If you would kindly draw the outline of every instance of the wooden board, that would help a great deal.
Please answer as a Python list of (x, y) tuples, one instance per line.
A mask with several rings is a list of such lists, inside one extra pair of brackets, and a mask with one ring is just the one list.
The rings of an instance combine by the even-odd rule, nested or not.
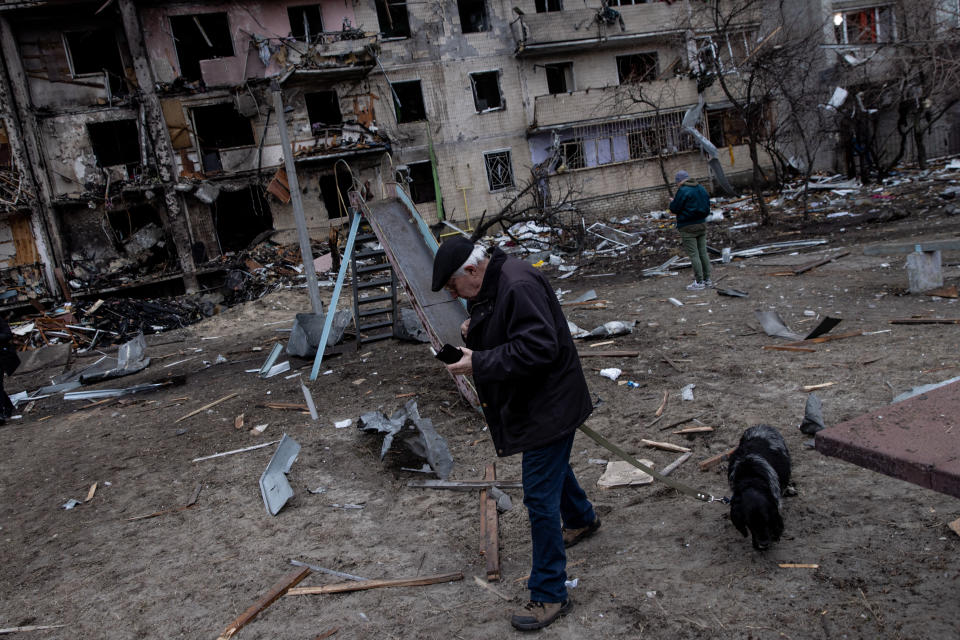
[[(486, 572), (488, 581), (499, 581), (501, 577), (501, 572), (499, 552), (498, 515), (496, 501), (489, 496), (487, 489), (483, 489), (480, 493), (481, 521), (481, 531), (483, 551), (486, 561)], [(496, 478), (495, 463), (491, 463), (486, 466), (484, 480), (493, 482)]]
[(413, 578), (389, 579), (345, 582), (321, 586), (292, 588), (287, 591), (287, 595), (309, 595), (339, 593), (357, 591), (388, 587), (422, 586), (446, 582), (450, 582), (463, 580), (463, 574), (458, 572), (433, 576)]
[(300, 567), (286, 575), (277, 583), (262, 597), (252, 605), (230, 624), (216, 640), (227, 640), (237, 633), (241, 628), (250, 622), (261, 612), (267, 608), (310, 574), (311, 570), (305, 567)]

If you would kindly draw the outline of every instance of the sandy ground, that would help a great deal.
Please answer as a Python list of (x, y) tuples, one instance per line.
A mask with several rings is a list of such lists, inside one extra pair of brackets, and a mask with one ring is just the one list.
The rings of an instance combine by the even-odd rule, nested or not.
[[(378, 461), (379, 438), (332, 424), (376, 408), (392, 413), (414, 393), (421, 411), (447, 439), (456, 462), (451, 479), (478, 479), (495, 456), (488, 435), (424, 345), (385, 341), (325, 361), (326, 374), (309, 384), (321, 419), (257, 406), (265, 402), (304, 402), (299, 383), (309, 375), (309, 361), (294, 362), (304, 376), (263, 380), (244, 370), (259, 368), (283, 321), (309, 306), (304, 290), (286, 291), (232, 309), (186, 330), (149, 337), (152, 366), (135, 376), (96, 385), (111, 388), (187, 373), (187, 384), (91, 408), (56, 397), (41, 400), (21, 418), (0, 428), (6, 450), (0, 461), (0, 626), (65, 624), (59, 629), (22, 633), (24, 638), (213, 638), (289, 571), (291, 558), (369, 578), (411, 577), (461, 571), (465, 580), (431, 586), (374, 590), (344, 594), (282, 597), (236, 637), (308, 640), (336, 627), (336, 638), (488, 638), (512, 635), (507, 612), (524, 601), (531, 546), (520, 491), (511, 491), (516, 507), (499, 518), (503, 579), (491, 593), (473, 580), (483, 574), (477, 494), (407, 488), (407, 482), (424, 476), (400, 469), (419, 462), (396, 453)], [(600, 348), (581, 343), (581, 350), (639, 349), (640, 357), (582, 359), (592, 393), (601, 401), (588, 425), (661, 469), (678, 455), (642, 447), (641, 437), (684, 444), (695, 454), (673, 477), (721, 496), (726, 493), (725, 466), (701, 473), (697, 463), (734, 445), (745, 427), (763, 422), (780, 428), (793, 455), (796, 496), (785, 500), (785, 538), (766, 553), (755, 552), (730, 524), (726, 506), (696, 502), (660, 484), (603, 490), (595, 485), (610, 454), (579, 434), (571, 462), (604, 519), (598, 535), (568, 552), (574, 611), (540, 634), (548, 638), (949, 638), (960, 628), (960, 538), (945, 525), (960, 515), (958, 500), (820, 455), (797, 429), (806, 397), (801, 385), (836, 383), (820, 392), (828, 426), (884, 405), (897, 393), (960, 374), (958, 325), (889, 325), (888, 320), (914, 314), (960, 317), (957, 301), (905, 294), (904, 256), (865, 256), (863, 243), (959, 236), (960, 219), (932, 206), (893, 223), (780, 224), (776, 238), (768, 232), (711, 230), (711, 243), (746, 247), (772, 239), (827, 238), (829, 244), (799, 253), (753, 258), (716, 268), (722, 286), (750, 292), (747, 299), (684, 290), (691, 275), (640, 279), (641, 252), (614, 260), (593, 260), (558, 285), (570, 299), (593, 287), (606, 308), (572, 310), (569, 318), (587, 330), (610, 320), (636, 320), (635, 332)], [(199, 462), (193, 458), (273, 440), (286, 433), (303, 445), (288, 477), (296, 495), (275, 518), (265, 512), (257, 482), (275, 447)], [(844, 320), (835, 331), (890, 331), (822, 344), (811, 354), (761, 349), (784, 341), (764, 335), (753, 318), (755, 309), (776, 309), (791, 328), (803, 332), (827, 314)], [(843, 248), (851, 254), (796, 278), (768, 275)], [(48, 369), (8, 380), (8, 390), (34, 389), (61, 370)], [(683, 439), (669, 425), (694, 418), (716, 431)], [(131, 517), (184, 505), (202, 483), (196, 507), (132, 522)], [(499, 478), (519, 480), (519, 457), (497, 460)], [(599, 376), (596, 368), (618, 366), (635, 389)], [(71, 510), (60, 508), (69, 498), (83, 499), (92, 483), (100, 483), (92, 500)], [(959, 280), (958, 253), (947, 253), (946, 282)], [(236, 396), (185, 420), (185, 414), (233, 392)], [(330, 584), (340, 579), (314, 572), (302, 585)], [(680, 388), (695, 383), (694, 401), (681, 401)], [(819, 568), (780, 568), (780, 563), (813, 563)], [(654, 418), (665, 391), (669, 398), (661, 419)], [(229, 362), (203, 368), (221, 353)], [(674, 237), (666, 229), (664, 247), (674, 249)], [(237, 415), (245, 414), (245, 429), (233, 428)], [(260, 437), (247, 430), (267, 423)]]

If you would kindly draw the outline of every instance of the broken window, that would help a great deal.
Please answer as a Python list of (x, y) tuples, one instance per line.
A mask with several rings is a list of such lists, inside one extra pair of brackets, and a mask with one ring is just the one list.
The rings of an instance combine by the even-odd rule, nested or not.
[(171, 30), (175, 45), (181, 76), (189, 80), (201, 80), (200, 60), (234, 56), (234, 50), (226, 12), (189, 15), (171, 16), (170, 21)]
[(575, 90), (573, 80), (573, 62), (562, 62), (560, 63), (552, 63), (544, 65), (547, 79), (548, 91), (551, 94), (555, 94), (564, 93)]
[(403, 123), (427, 120), (420, 80), (407, 81), (391, 83), (393, 91), (397, 122)]
[(376, 0), (376, 8), (380, 30), (385, 38), (405, 38), (410, 36), (409, 20), (407, 6), (405, 0)]
[(620, 84), (625, 84), (639, 82), (643, 82), (655, 80), (658, 74), (658, 54), (655, 52), (618, 56), (616, 58), (619, 80)]
[(717, 147), (745, 144), (748, 138), (746, 125), (737, 111), (731, 108), (716, 110), (708, 110), (706, 116), (710, 141)]
[(435, 201), (435, 190), (433, 178), (432, 163), (428, 160), (420, 162), (410, 163), (408, 165), (410, 179), (409, 188), (412, 200), (416, 204)]
[(462, 33), (471, 33), (488, 31), (490, 27), (486, 4), (485, 0), (458, 0), (459, 11)]
[(561, 155), (562, 163), (568, 170), (579, 169), (585, 167), (584, 147), (582, 138), (561, 143)]
[(553, 12), (562, 11), (562, 0), (535, 0), (536, 13)]
[(273, 221), (271, 212), (262, 188), (258, 186), (249, 186), (234, 192), (221, 190), (217, 198), (210, 206), (217, 232), (221, 253), (243, 250), (258, 236), (265, 231), (273, 229)]
[(484, 154), (484, 159), (489, 188), (491, 192), (503, 190), (514, 186), (514, 180), (512, 166), (511, 153), (509, 149), (489, 152)]
[(124, 75), (117, 39), (114, 30), (109, 28), (94, 29), (96, 30), (67, 32), (63, 34), (64, 42), (71, 73), (74, 77), (106, 73), (110, 83), (110, 90), (116, 93), (126, 86), (123, 81)]
[(102, 167), (108, 167), (120, 165), (135, 165), (141, 162), (140, 138), (136, 121), (131, 119), (104, 122), (88, 123), (87, 128), (92, 147), (98, 163)]
[(342, 123), (342, 115), (340, 109), (339, 99), (335, 91), (321, 91), (305, 94), (304, 96), (308, 117), (313, 135), (318, 136), (325, 135), (324, 130), (331, 127), (339, 128)]
[(237, 112), (233, 102), (193, 108), (192, 113), (194, 128), (200, 152), (204, 172), (222, 171), (219, 150), (254, 145), (255, 141), (253, 130), (250, 120)]
[(500, 71), (490, 71), (470, 74), (471, 83), (473, 91), (476, 111), (481, 112), (502, 109), (504, 106), (500, 88)]
[(323, 28), (321, 13), (321, 5), (306, 5), (302, 6), (287, 7), (287, 11), (289, 19), (292, 37), (301, 40), (308, 42), (319, 42), (322, 36)]
[(835, 36), (838, 44), (848, 44), (853, 45), (883, 43), (895, 41), (894, 18), (892, 6), (866, 8), (843, 12), (839, 12), (834, 15)]

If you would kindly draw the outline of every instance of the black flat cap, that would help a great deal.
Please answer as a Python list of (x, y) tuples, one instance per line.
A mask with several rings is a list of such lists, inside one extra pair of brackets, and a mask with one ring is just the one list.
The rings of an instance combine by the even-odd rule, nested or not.
[(439, 291), (445, 286), (452, 275), (464, 264), (471, 254), (474, 248), (474, 243), (462, 236), (454, 236), (440, 245), (434, 258), (433, 267), (432, 290)]

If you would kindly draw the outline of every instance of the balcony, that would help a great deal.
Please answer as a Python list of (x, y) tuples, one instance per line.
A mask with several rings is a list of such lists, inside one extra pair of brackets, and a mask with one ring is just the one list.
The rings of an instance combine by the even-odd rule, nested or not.
[[(604, 47), (627, 46), (655, 38), (671, 37), (682, 37), (689, 28), (699, 34), (712, 32), (709, 11), (699, 11), (688, 15), (688, 4), (680, 2), (653, 2), (642, 4), (616, 7), (624, 26), (622, 30), (618, 19), (608, 22), (601, 20), (598, 9), (576, 9), (542, 13), (526, 13), (511, 25), (516, 45), (516, 56), (529, 57), (581, 50), (586, 47)], [(759, 10), (749, 10), (736, 17), (730, 24), (754, 24), (759, 22)]]
[[(642, 114), (651, 114), (658, 110), (673, 110), (693, 105), (698, 99), (696, 80), (684, 78), (671, 79), (628, 85), (622, 85), (565, 93), (539, 96), (535, 98), (534, 123), (530, 129), (531, 133), (581, 124), (632, 118)], [(725, 101), (721, 90), (715, 85), (706, 90), (707, 103)], [(637, 100), (642, 95), (643, 103)]]
[(366, 76), (377, 62), (373, 52), (378, 40), (376, 35), (370, 36), (356, 34), (352, 31), (341, 32), (325, 33), (322, 41), (311, 44), (301, 41), (285, 41), (286, 61), (281, 78), (281, 83), (294, 76), (312, 79), (337, 80)]

